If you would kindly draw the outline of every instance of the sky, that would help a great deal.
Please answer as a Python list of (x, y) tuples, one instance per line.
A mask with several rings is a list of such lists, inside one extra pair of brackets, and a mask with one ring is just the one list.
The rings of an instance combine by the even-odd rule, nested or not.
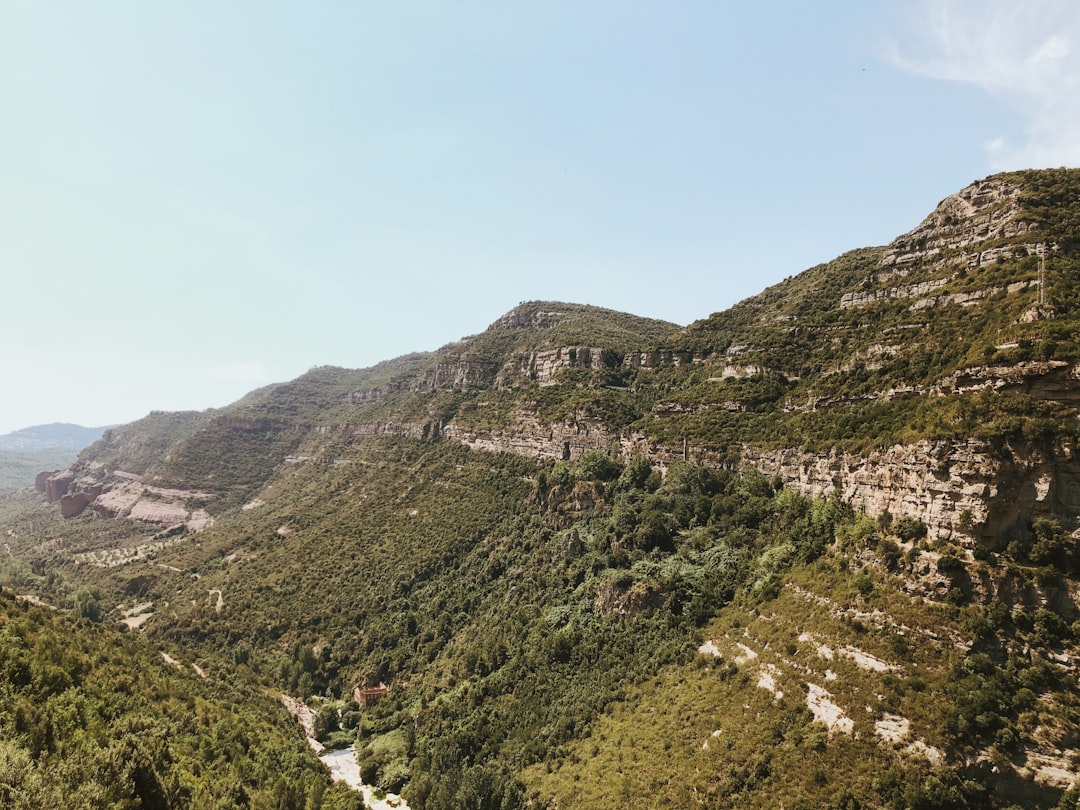
[(188, 0), (179, 4), (136, 0), (0, 0), (0, 433), (55, 421), (95, 426), (133, 421), (151, 411), (220, 408), (264, 383), (293, 379), (315, 365), (362, 367), (412, 351), (431, 350), (481, 330), (522, 301), (542, 299), (591, 304), (686, 324), (722, 310), (778, 281), (856, 247), (885, 244), (918, 224), (946, 196), (998, 170), (1080, 164), (1080, 4), (1072, 0), (864, 0), (723, 2), (719, 0), (427, 0)]

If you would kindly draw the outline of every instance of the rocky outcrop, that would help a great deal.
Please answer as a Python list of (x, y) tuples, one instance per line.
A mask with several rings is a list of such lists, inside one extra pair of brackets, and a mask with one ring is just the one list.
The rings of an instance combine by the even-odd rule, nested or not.
[(115, 487), (100, 494), (93, 502), (93, 509), (100, 517), (111, 518), (127, 515), (139, 500), (142, 492), (142, 486), (136, 482), (129, 482)]
[[(149, 523), (179, 527), (199, 531), (213, 521), (202, 508), (188, 509), (188, 501), (204, 502), (215, 496), (211, 493), (157, 487), (144, 484), (139, 477), (122, 471), (116, 471), (105, 479), (99, 480), (88, 477), (77, 478), (73, 470), (67, 470), (49, 476), (43, 483), (49, 502), (58, 502), (62, 516), (66, 518), (77, 517), (89, 508), (98, 516), (104, 518), (127, 517)], [(249, 427), (235, 426), (239, 429), (258, 429), (253, 422)], [(50, 493), (59, 496), (51, 499)]]
[(895, 286), (879, 290), (864, 292), (851, 292), (841, 295), (840, 306), (843, 309), (873, 305), (887, 300), (917, 298), (931, 293), (947, 284), (949, 279), (938, 279), (909, 285)]
[(972, 393), (983, 390), (1018, 393), (1040, 400), (1075, 403), (1080, 401), (1080, 366), (1066, 361), (1026, 361), (1015, 364), (968, 368), (958, 372), (942, 380), (934, 391), (939, 393)]
[[(348, 436), (391, 436), (415, 438), (428, 438), (433, 429), (432, 425), (422, 425), (417, 423), (397, 422), (374, 422), (368, 423), (349, 424), (342, 426), (341, 430)], [(320, 432), (332, 432), (338, 429), (333, 427), (323, 427), (316, 430)]]
[[(1010, 238), (1038, 231), (1037, 224), (1022, 219), (1019, 198), (1022, 186), (1007, 179), (998, 177), (975, 183), (940, 202), (935, 211), (914, 229), (895, 240), (879, 262), (884, 273), (894, 272), (916, 264), (942, 266), (947, 263), (974, 266), (997, 259), (1001, 252), (993, 253), (979, 245), (990, 240)], [(1015, 247), (1005, 249), (1012, 251), (1019, 249)]]
[(188, 510), (179, 505), (163, 503), (146, 500), (139, 500), (132, 508), (127, 517), (145, 522), (162, 524), (168, 526), (182, 524), (188, 520), (190, 514)]
[[(950, 294), (934, 295), (938, 290), (961, 278), (971, 279), (982, 268), (1058, 249), (1057, 245), (1048, 244), (1037, 223), (1025, 219), (1020, 199), (1021, 184), (1006, 178), (997, 177), (976, 183), (943, 200), (932, 214), (913, 230), (897, 238), (880, 257), (878, 270), (867, 278), (862, 289), (845, 292), (838, 303), (842, 309), (869, 306), (898, 299), (916, 299), (911, 308), (916, 311), (948, 305), (971, 306), (982, 303), (1004, 290), (1013, 295), (1034, 286), (1036, 282), (1018, 282), (1003, 288), (996, 286), (973, 290), (964, 288)], [(894, 279), (909, 277), (908, 284), (896, 284)]]
[(214, 419), (213, 424), (233, 430), (248, 432), (257, 431), (259, 432), (287, 430), (294, 427), (293, 423), (279, 419), (247, 417), (223, 416)]
[(418, 373), (401, 375), (380, 386), (355, 391), (349, 394), (350, 404), (377, 403), (396, 393), (441, 390), (467, 391), (483, 389), (494, 384), (499, 370), (498, 365), (491, 362), (475, 360), (459, 360), (439, 363), (432, 368)]
[(489, 362), (462, 360), (461, 361), (440, 363), (432, 370), (423, 375), (414, 390), (471, 390), (487, 387), (493, 382), (498, 368)]
[(560, 323), (567, 313), (562, 311), (533, 309), (525, 306), (520, 306), (496, 321), (488, 327), (488, 331), (550, 328)]
[(474, 391), (490, 387), (509, 388), (524, 384), (554, 385), (560, 372), (570, 369), (616, 369), (622, 367), (652, 369), (703, 362), (706, 355), (667, 350), (622, 354), (606, 348), (590, 346), (563, 346), (554, 349), (534, 350), (519, 355), (500, 366), (494, 362), (471, 360), (440, 363), (432, 369), (416, 374), (403, 375), (379, 386), (352, 392), (348, 397), (351, 404), (378, 403), (397, 393), (439, 390)]
[(630, 368), (653, 369), (666, 367), (686, 365), (703, 362), (705, 358), (703, 354), (684, 351), (661, 350), (638, 352), (628, 353), (622, 363)]
[(1037, 287), (1037, 282), (1031, 281), (1011, 283), (1004, 287), (996, 287), (919, 299), (911, 305), (911, 310), (916, 311), (938, 307), (957, 305), (963, 307), (967, 307), (979, 304), (1002, 292), (1010, 295)]
[(77, 516), (82, 513), (85, 509), (94, 499), (88, 492), (76, 492), (78, 493), (69, 494), (62, 496), (59, 500), (61, 515), (66, 518)]
[(514, 371), (529, 381), (544, 385), (554, 384), (559, 373), (565, 370), (579, 368), (599, 370), (605, 368), (618, 367), (622, 362), (622, 357), (601, 348), (581, 346), (569, 346), (545, 351), (532, 351), (519, 361)]
[(36, 477), (34, 487), (36, 491), (42, 494), (45, 494), (47, 490), (47, 483), (50, 478), (58, 473), (60, 471), (42, 471)]
[[(1028, 534), (1033, 519), (1080, 514), (1080, 462), (1072, 445), (1061, 444), (1049, 452), (970, 441), (925, 441), (912, 445), (900, 445), (865, 456), (835, 452), (821, 455), (790, 448), (765, 450), (749, 444), (743, 447), (740, 466), (778, 478), (784, 486), (808, 497), (827, 496), (838, 490), (846, 502), (875, 516), (888, 512), (896, 518), (912, 518), (923, 522), (932, 536), (951, 539), (965, 545), (1001, 543), (1014, 536)], [(465, 429), (451, 422), (441, 428), (441, 435), (482, 451), (513, 453), (539, 459), (577, 459), (588, 449), (604, 449), (627, 459), (642, 454), (662, 470), (683, 459), (716, 466), (731, 462), (722, 453), (685, 444), (676, 446), (651, 443), (642, 434), (615, 434), (596, 421), (578, 417), (555, 425), (541, 425), (534, 414), (518, 412), (512, 425), (500, 430)]]
[(659, 589), (652, 585), (639, 581), (625, 588), (618, 583), (605, 580), (595, 587), (594, 610), (597, 616), (606, 617), (616, 616), (628, 618), (636, 616), (651, 608), (655, 608), (660, 603), (661, 597)]
[(1080, 514), (1080, 461), (1072, 444), (1059, 444), (1051, 452), (1005, 446), (997, 447), (975, 440), (963, 442), (926, 441), (872, 453), (866, 457), (834, 452), (823, 456), (792, 449), (762, 450), (749, 446), (744, 449), (742, 465), (778, 477), (786, 486), (808, 496), (823, 496), (838, 490), (846, 501), (875, 515), (888, 512), (897, 517), (911, 517), (923, 521), (932, 535), (968, 543), (995, 543), (1011, 536), (1028, 532), (1030, 522), (1040, 516), (1050, 517)]
[(537, 459), (576, 460), (588, 449), (608, 449), (619, 448), (620, 436), (607, 428), (598, 420), (579, 414), (560, 422), (548, 425), (542, 424), (534, 413), (519, 411), (513, 414), (513, 422), (504, 428), (488, 429), (459, 425), (451, 422), (441, 427), (441, 435), (466, 445), (473, 449), (491, 452), (509, 452)]
[(71, 469), (61, 471), (50, 476), (44, 481), (44, 492), (48, 503), (56, 503), (65, 495), (71, 491), (75, 482), (75, 474)]
[[(770, 373), (769, 369), (759, 364), (739, 365), (728, 364), (722, 369), (719, 379), (740, 379), (757, 376), (764, 376)], [(717, 378), (710, 378), (711, 381)]]

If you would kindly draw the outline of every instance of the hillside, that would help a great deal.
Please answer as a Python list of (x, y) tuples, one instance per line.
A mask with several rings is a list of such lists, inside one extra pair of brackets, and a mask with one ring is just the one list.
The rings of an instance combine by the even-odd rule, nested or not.
[(0, 491), (14, 490), (33, 486), (37, 475), (43, 471), (58, 471), (66, 468), (76, 460), (78, 455), (76, 451), (53, 449), (29, 453), (24, 453), (0, 450)]
[[(620, 807), (641, 798), (662, 807), (997, 807), (1070, 807), (1080, 749), (1080, 707), (1077, 703), (1080, 471), (1077, 461), (1078, 170), (998, 174), (949, 197), (921, 224), (886, 247), (855, 250), (687, 327), (572, 303), (524, 302), (477, 336), (361, 370), (320, 367), (213, 412), (152, 415), (107, 432), (67, 470), (0, 501), (7, 556), (1, 585), (77, 612), (90, 592), (106, 625), (136, 614), (146, 643), (199, 659), (207, 672), (245, 671), (266, 687), (319, 705), (320, 737), (334, 745), (355, 744), (366, 781), (404, 794), (413, 808)], [(371, 706), (356, 705), (353, 687), (389, 687)]]
[(225, 679), (205, 676), (198, 667), (154, 650), (141, 639), (122, 635), (82, 619), (74, 620), (0, 592), (0, 683), (5, 711), (0, 716), (0, 805), (11, 810), (38, 810), (46, 806), (91, 810), (107, 807), (167, 807), (258, 806), (348, 808), (361, 806), (350, 792), (332, 785), (294, 726), (279, 716), (275, 706), (243, 672)]

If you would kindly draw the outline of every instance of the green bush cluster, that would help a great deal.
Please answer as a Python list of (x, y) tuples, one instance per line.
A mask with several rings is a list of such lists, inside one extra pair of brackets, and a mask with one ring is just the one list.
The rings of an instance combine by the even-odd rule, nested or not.
[(177, 670), (140, 639), (122, 636), (99, 625), (71, 620), (0, 593), (0, 806), (14, 810), (38, 810), (43, 807), (86, 808), (228, 808), (253, 807), (360, 809), (357, 795), (330, 785), (327, 775), (298, 736), (296, 728), (254, 684), (239, 677), (206, 680)]

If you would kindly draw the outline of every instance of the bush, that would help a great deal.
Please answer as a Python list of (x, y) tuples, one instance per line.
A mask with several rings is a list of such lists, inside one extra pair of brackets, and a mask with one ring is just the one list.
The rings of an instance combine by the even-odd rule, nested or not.
[(893, 530), (896, 536), (902, 540), (907, 542), (911, 542), (923, 539), (927, 536), (927, 528), (922, 521), (914, 518), (906, 517), (896, 520), (893, 524)]
[(324, 741), (332, 733), (338, 730), (339, 726), (339, 719), (337, 710), (329, 705), (324, 705), (318, 709), (313, 718), (313, 730), (317, 739)]
[(1048, 566), (1068, 575), (1074, 570), (1075, 544), (1062, 530), (1059, 524), (1055, 521), (1040, 517), (1033, 525), (1035, 540), (1028, 552), (1028, 558), (1035, 566)]
[(578, 461), (577, 468), (574, 472), (574, 477), (581, 481), (614, 481), (622, 471), (622, 465), (602, 450), (586, 450)]
[(882, 560), (883, 565), (890, 571), (895, 571), (898, 567), (901, 556), (901, 548), (893, 541), (887, 538), (879, 541), (878, 550)]
[(646, 456), (635, 456), (625, 466), (618, 478), (616, 489), (620, 491), (648, 489), (648, 485), (653, 475), (653, 469)]
[(960, 559), (951, 553), (946, 553), (941, 556), (937, 563), (937, 569), (939, 573), (948, 575), (957, 572), (963, 568), (963, 564)]

